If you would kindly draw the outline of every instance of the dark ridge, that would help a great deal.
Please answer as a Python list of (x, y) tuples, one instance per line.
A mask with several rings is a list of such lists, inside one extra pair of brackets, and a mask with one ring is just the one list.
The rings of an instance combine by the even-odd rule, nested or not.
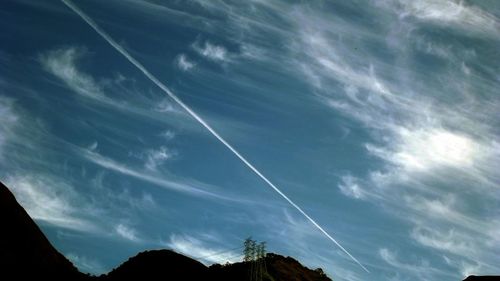
[[(86, 281), (141, 281), (196, 280), (239, 281), (255, 280), (255, 274), (252, 279), (251, 271), (255, 273), (258, 264), (267, 269), (262, 272), (262, 281), (331, 281), (320, 268), (313, 270), (305, 267), (293, 258), (271, 253), (267, 254), (265, 258), (255, 262), (241, 262), (223, 265), (217, 264), (208, 267), (193, 259), (169, 250), (155, 250), (142, 252), (128, 260), (107, 274), (96, 277), (80, 273), (75, 266), (53, 247), (40, 229), (16, 200), (13, 194), (0, 181), (0, 219), (2, 226), (0, 233), (0, 280), (45, 280)], [(464, 281), (500, 281), (500, 276), (469, 276)]]
[(1, 275), (13, 277), (12, 280), (22, 280), (35, 275), (41, 279), (48, 278), (48, 280), (81, 280), (87, 276), (78, 271), (75, 266), (54, 248), (39, 228), (34, 222), (23, 208), (19, 205), (14, 196), (4, 184), (0, 182), (0, 220), (2, 223), (2, 228), (0, 232), (0, 265)]
[(468, 276), (464, 281), (500, 281), (500, 276), (478, 276), (470, 275), (472, 276)]
[(147, 280), (151, 281), (162, 280), (205, 280), (208, 273), (208, 268), (201, 263), (185, 256), (169, 250), (153, 250), (142, 252), (129, 259), (106, 275), (100, 277), (106, 281), (131, 280)]
[(224, 265), (216, 264), (209, 267), (212, 279), (210, 280), (218, 280), (222, 281), (239, 280), (244, 281), (251, 280), (251, 269), (257, 267), (256, 264), (260, 264), (265, 265), (266, 270), (262, 275), (262, 281), (276, 281), (280, 280), (293, 281), (331, 281), (320, 268), (313, 270), (305, 267), (296, 260), (290, 257), (286, 257), (276, 254), (268, 253), (264, 259), (253, 263), (247, 262), (239, 262), (237, 263)]

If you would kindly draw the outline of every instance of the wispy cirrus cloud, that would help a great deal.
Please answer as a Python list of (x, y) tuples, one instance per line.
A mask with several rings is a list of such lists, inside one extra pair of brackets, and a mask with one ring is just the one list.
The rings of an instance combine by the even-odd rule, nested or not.
[(164, 188), (199, 197), (216, 199), (233, 200), (208, 189), (215, 189), (215, 187), (194, 180), (184, 179), (165, 178), (165, 171), (162, 176), (140, 169), (132, 168), (94, 152), (86, 150), (80, 150), (81, 156), (91, 162), (97, 165), (115, 172), (117, 172)]
[(118, 236), (129, 241), (137, 243), (137, 242), (141, 242), (142, 240), (139, 236), (138, 231), (130, 226), (123, 223), (120, 223), (115, 226), (115, 231)]
[[(95, 233), (101, 231), (100, 226), (92, 221), (92, 209), (80, 200), (76, 191), (67, 183), (59, 179), (56, 180), (42, 174), (36, 175), (10, 176), (5, 179), (5, 183), (12, 191), (20, 203), (27, 211), (32, 218), (58, 227), (74, 230)], [(81, 214), (82, 209), (87, 209), (87, 213), (90, 217)]]
[[(482, 208), (476, 202), (485, 202), (485, 206), (494, 206), (499, 199), (496, 187), (500, 181), (494, 167), (500, 166), (499, 141), (496, 117), (500, 103), (496, 91), (499, 80), (483, 62), (492, 61), (491, 52), (479, 52), (474, 44), (451, 43), (436, 37), (427, 29), (432, 25), (462, 31), (459, 35), (471, 38), (484, 37), (494, 41), (498, 34), (498, 19), (491, 13), (476, 5), (457, 1), (432, 1), (423, 0), (380, 3), (364, 8), (347, 4), (343, 7), (384, 23), (395, 22), (400, 24), (375, 24), (360, 20), (354, 24), (344, 17), (334, 17), (322, 11), (323, 6), (313, 4), (288, 6), (280, 2), (267, 3), (253, 2), (250, 7), (226, 5), (200, 5), (211, 12), (228, 16), (220, 24), (232, 23), (227, 32), (240, 38), (236, 41), (244, 47), (247, 40), (258, 50), (267, 50), (258, 56), (266, 56), (267, 63), (309, 83), (315, 98), (326, 106), (361, 125), (371, 135), (370, 139), (361, 144), (366, 154), (381, 162), (378, 167), (358, 174), (347, 173), (339, 177), (338, 190), (349, 197), (374, 203), (410, 223), (406, 239), (423, 248), (429, 247), (449, 255), (452, 247), (457, 249), (450, 258), (457, 262), (452, 265), (460, 270), (460, 264), (491, 263), (497, 259), (491, 257), (491, 246), (496, 240), (490, 233), (496, 233), (498, 222), (495, 218), (498, 208)], [(443, 65), (426, 72), (418, 59), (425, 54), (439, 60)], [(261, 34), (272, 35), (278, 43), (287, 47), (271, 52)], [(480, 251), (466, 252), (458, 251), (475, 240), (476, 234), (484, 238), (484, 243), (474, 244)], [(452, 239), (452, 245), (442, 244), (446, 238)], [(494, 223), (487, 225), (480, 222), (486, 218)], [(274, 21), (263, 15), (276, 14)], [(492, 42), (488, 42), (486, 49), (492, 51)], [(383, 53), (373, 52), (382, 48), (388, 51)], [(427, 232), (430, 228), (440, 232)]]
[(380, 248), (379, 253), (380, 257), (389, 265), (398, 271), (403, 271), (422, 280), (426, 280), (433, 277), (431, 276), (435, 275), (443, 277), (444, 276), (451, 278), (455, 277), (455, 275), (448, 272), (444, 271), (431, 267), (429, 262), (425, 260), (421, 260), (420, 263), (408, 263), (401, 261), (396, 253), (386, 248)]
[(78, 60), (82, 58), (87, 52), (85, 48), (79, 47), (69, 47), (65, 48), (55, 49), (42, 54), (39, 57), (40, 62), (46, 70), (60, 79), (71, 89), (78, 93), (91, 98), (103, 101), (107, 99), (106, 98), (97, 82), (89, 75), (79, 70), (76, 64)]
[(184, 235), (172, 234), (167, 242), (163, 242), (164, 245), (179, 253), (187, 255), (196, 259), (208, 265), (215, 263), (224, 264), (228, 262), (233, 263), (241, 260), (242, 253), (238, 249), (232, 250), (228, 250), (227, 248), (214, 246), (201, 239), (188, 235)]
[[(348, 175), (341, 177), (340, 190), (344, 195), (381, 204), (391, 210), (404, 210), (401, 219), (415, 222), (415, 229), (431, 229), (439, 224), (441, 233), (454, 235), (453, 245), (458, 246), (454, 258), (468, 262), (480, 260), (491, 262), (488, 249), (494, 238), (483, 234), (492, 232), (497, 220), (489, 226), (480, 223), (481, 218), (467, 210), (474, 200), (488, 200), (491, 204), (499, 197), (485, 198), (484, 193), (491, 194), (500, 180), (492, 168), (500, 164), (495, 140), (500, 139), (491, 126), (495, 121), (493, 113), (500, 100), (492, 97), (493, 87), (487, 87), (486, 92), (490, 99), (486, 102), (458, 89), (456, 94), (471, 104), (483, 104), (484, 108), (482, 112), (467, 109), (457, 96), (450, 102), (435, 98), (432, 93), (440, 92), (439, 88), (430, 83), (420, 90), (407, 88), (407, 81), (398, 81), (397, 77), (378, 74), (392, 71), (381, 58), (374, 56), (361, 58), (352, 56), (352, 51), (344, 48), (344, 43), (335, 36), (335, 30), (322, 25), (321, 17), (308, 18), (308, 11), (300, 14), (304, 20), (298, 30), (303, 31), (300, 43), (293, 50), (304, 55), (297, 58), (298, 69), (303, 71), (324, 104), (359, 122), (371, 131), (374, 142), (365, 143), (366, 152), (382, 160), (384, 167), (378, 170), (371, 170), (366, 178)], [(423, 246), (448, 252), (451, 248), (439, 242), (438, 236), (413, 230), (408, 237)], [(474, 245), (483, 252), (457, 252), (461, 245), (467, 245), (475, 235), (480, 235), (490, 242)], [(451, 73), (446, 71), (440, 74), (454, 81), (459, 77), (466, 79), (469, 72), (460, 67)], [(467, 198), (460, 192), (473, 193), (475, 199)], [(460, 173), (460, 179), (450, 177), (455, 173)], [(493, 216), (496, 210), (483, 210)], [(469, 80), (472, 86), (477, 86), (479, 82)], [(308, 22), (317, 24), (312, 26), (315, 31), (308, 27)], [(456, 197), (448, 202), (450, 192)], [(456, 57), (448, 56), (449, 60), (461, 60)], [(461, 61), (455, 61), (454, 65), (461, 66)]]
[(417, 227), (412, 230), (411, 235), (417, 242), (428, 247), (440, 250), (465, 256), (475, 256), (479, 248), (473, 240), (469, 239), (461, 233), (454, 231), (454, 229), (450, 229), (444, 233), (436, 229), (430, 229)]
[[(63, 229), (79, 233), (87, 233), (94, 236), (124, 239), (140, 243), (143, 238), (130, 225), (135, 222), (135, 214), (143, 212), (150, 212), (158, 208), (157, 204), (149, 192), (143, 191), (131, 193), (126, 187), (110, 188), (105, 182), (105, 173), (88, 173), (86, 167), (80, 164), (81, 154), (71, 152), (73, 145), (69, 142), (61, 139), (45, 126), (42, 120), (36, 119), (30, 113), (23, 111), (21, 106), (14, 106), (14, 100), (0, 100), (0, 107), (5, 115), (0, 115), (7, 120), (14, 118), (15, 122), (7, 127), (8, 123), (4, 122), (0, 127), (5, 145), (9, 146), (8, 153), (0, 156), (9, 158), (9, 165), (1, 169), (1, 179), (12, 191), (20, 203), (35, 221), (59, 229)], [(94, 141), (89, 146), (88, 151), (96, 154), (99, 149), (98, 142)], [(63, 161), (58, 161), (54, 151), (65, 150)], [(125, 217), (131, 222), (126, 223), (122, 222)], [(1, 161), (2, 167), (7, 162)], [(28, 153), (29, 157), (20, 152)]]
[[(141, 10), (159, 22), (164, 20), (206, 31), (216, 38), (227, 37), (232, 45), (218, 46), (215, 39), (199, 40), (197, 54), (214, 62), (236, 61), (236, 55), (225, 46), (240, 46), (241, 56), (260, 64), (263, 75), (278, 73), (286, 75), (287, 81), (298, 81), (310, 86), (310, 97), (331, 110), (333, 120), (341, 115), (361, 128), (369, 136), (360, 143), (349, 134), (347, 140), (360, 147), (365, 156), (377, 164), (366, 170), (346, 171), (337, 178), (338, 195), (360, 200), (356, 204), (374, 204), (391, 216), (399, 219), (406, 230), (389, 234), (386, 239), (404, 239), (405, 247), (371, 253), (393, 268), (395, 280), (402, 280), (424, 266), (434, 269), (442, 265), (431, 261), (426, 265), (417, 255), (434, 256), (445, 255), (448, 272), (488, 273), (493, 271), (489, 265), (500, 262), (492, 253), (498, 251), (498, 185), (500, 179), (495, 171), (500, 162), (497, 114), (500, 102), (496, 93), (499, 81), (492, 42), (498, 35), (498, 22), (493, 12), (464, 1), (374, 1), (360, 5), (355, 2), (304, 2), (291, 5), (283, 1), (250, 1), (240, 5), (223, 1), (208, 1), (198, 0), (183, 6), (169, 7), (169, 3), (128, 1), (123, 4)], [(74, 86), (73, 91), (95, 100), (103, 96), (89, 96), (94, 84), (103, 95), (105, 90), (99, 80), (78, 67), (78, 56), (71, 60), (66, 52), (59, 52), (60, 64), (46, 61), (47, 65), (67, 69), (69, 74), (53, 74), (70, 88), (68, 82)], [(163, 181), (170, 178), (139, 165), (125, 164), (116, 159), (101, 159), (98, 154), (94, 162), (106, 172), (121, 174), (161, 186), (172, 184)], [(297, 240), (312, 241), (317, 237), (307, 234), (306, 225), (288, 215), (285, 222), (294, 226)], [(142, 116), (175, 112), (167, 100), (148, 104)], [(348, 280), (365, 280), (360, 274), (346, 272), (341, 278)], [(303, 256), (312, 259), (319, 256), (303, 243)], [(441, 30), (452, 30), (445, 36), (436, 36)], [(442, 276), (437, 273), (427, 279), (440, 280)], [(182, 10), (196, 4), (196, 11)], [(106, 146), (100, 142), (94, 153)], [(70, 78), (81, 73), (83, 78)], [(154, 167), (160, 170), (161, 160)], [(357, 251), (365, 246), (354, 245)], [(335, 273), (343, 270), (334, 266)], [(407, 259), (411, 252), (415, 259)], [(65, 62), (74, 68), (62, 66)], [(54, 67), (45, 67), (51, 73)], [(182, 69), (179, 58), (177, 67)]]
[(146, 151), (145, 156), (146, 157), (145, 168), (151, 171), (156, 171), (158, 166), (162, 165), (164, 162), (170, 159), (176, 155), (176, 153), (170, 149), (169, 149), (165, 146), (161, 146), (161, 147), (157, 149), (153, 149)]
[[(406, 240), (422, 248), (431, 248), (448, 254), (451, 248), (440, 242), (449, 237), (458, 250), (463, 248), (459, 245), (469, 245), (477, 234), (484, 238), (485, 243), (474, 244), (480, 251), (471, 253), (456, 251), (450, 254), (458, 271), (461, 263), (471, 264), (479, 260), (491, 263), (489, 245), (494, 245), (495, 239), (490, 233), (497, 233), (497, 208), (483, 208), (476, 203), (485, 201), (485, 206), (494, 206), (499, 199), (496, 189), (500, 180), (493, 167), (500, 166), (499, 141), (496, 117), (500, 103), (496, 94), (498, 79), (484, 62), (492, 60), (491, 41), (486, 49), (458, 40), (446, 41), (427, 31), (433, 26), (460, 32), (460, 37), (497, 39), (498, 31), (498, 20), (495, 15), (477, 5), (458, 1), (397, 1), (383, 3), (372, 3), (364, 7), (348, 4), (342, 5), (346, 10), (355, 11), (375, 21), (358, 20), (354, 23), (345, 17), (334, 17), (322, 11), (325, 6), (312, 3), (291, 6), (279, 1), (271, 3), (254, 2), (236, 7), (230, 4), (197, 2), (201, 7), (223, 19), (219, 23), (212, 18), (211, 26), (231, 26), (226, 29), (218, 28), (239, 39), (233, 40), (244, 49), (247, 45), (259, 51), (255, 59), (309, 83), (315, 98), (326, 106), (361, 125), (371, 136), (361, 144), (366, 154), (380, 162), (377, 168), (358, 173), (348, 172), (339, 177), (338, 188), (341, 193), (352, 198), (372, 202), (410, 224)], [(440, 66), (428, 71), (421, 63), (423, 55), (439, 61)], [(271, 43), (286, 47), (275, 49), (269, 48), (265, 35), (277, 39)], [(494, 222), (488, 225), (480, 223), (485, 217)], [(199, 42), (199, 51), (204, 50), (203, 42)], [(439, 233), (427, 232), (435, 228)], [(275, 15), (272, 20), (264, 15)]]
[(187, 55), (183, 54), (179, 54), (175, 60), (177, 67), (183, 71), (189, 71), (195, 67), (196, 65), (196, 63), (195, 63), (188, 58)]
[(226, 62), (230, 60), (230, 54), (226, 48), (220, 45), (218, 45), (214, 44), (207, 40), (202, 43), (198, 40), (192, 44), (192, 48), (200, 55), (210, 60), (217, 62)]
[(356, 199), (363, 199), (366, 197), (365, 192), (359, 185), (356, 181), (356, 178), (353, 177), (349, 175), (346, 175), (341, 178), (342, 182), (338, 186), (341, 192), (345, 195), (349, 197), (352, 197)]
[(177, 134), (172, 130), (166, 130), (162, 132), (159, 135), (166, 140), (169, 141), (175, 138)]
[(498, 36), (500, 24), (496, 16), (476, 6), (466, 4), (462, 1), (452, 0), (437, 1), (427, 0), (410, 1), (404, 0), (397, 0), (397, 5), (393, 5), (399, 13), (400, 17), (413, 17), (426, 22), (458, 28), (467, 31), (492, 36)]
[[(180, 121), (185, 120), (186, 114), (178, 108), (170, 101), (162, 95), (146, 95), (137, 89), (133, 80), (130, 81), (121, 74), (114, 78), (105, 78), (97, 79), (93, 76), (82, 69), (80, 60), (87, 59), (87, 49), (83, 47), (70, 46), (57, 48), (44, 52), (40, 53), (39, 58), (40, 63), (45, 70), (63, 82), (65, 86), (81, 96), (102, 106), (123, 112), (130, 113), (137, 117), (155, 120), (155, 121), (175, 125)], [(171, 118), (164, 118), (166, 114), (171, 114)]]

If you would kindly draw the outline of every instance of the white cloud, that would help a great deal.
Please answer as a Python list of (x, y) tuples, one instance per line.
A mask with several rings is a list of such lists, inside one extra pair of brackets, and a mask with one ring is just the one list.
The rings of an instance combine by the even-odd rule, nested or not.
[[(423, 247), (432, 247), (437, 250), (448, 253), (453, 245), (457, 246), (455, 253), (460, 258), (482, 260), (489, 263), (497, 259), (488, 259), (494, 238), (490, 234), (495, 224), (482, 223), (485, 217), (498, 211), (477, 206), (473, 201), (478, 200), (494, 205), (499, 196), (495, 191), (500, 179), (491, 167), (500, 165), (497, 149), (498, 135), (493, 127), (499, 102), (497, 97), (485, 102), (474, 93), (467, 93), (458, 88), (450, 90), (453, 94), (443, 96), (441, 86), (423, 81), (437, 75), (444, 80), (440, 82), (472, 89), (478, 86), (466, 78), (475, 70), (463, 67), (463, 63), (480, 56), (472, 49), (458, 45), (449, 46), (433, 38), (414, 40), (411, 33), (415, 26), (411, 25), (398, 27), (401, 42), (411, 43), (404, 48), (395, 47), (392, 54), (403, 62), (415, 50), (411, 44), (417, 44), (417, 49), (424, 49), (448, 60), (456, 68), (436, 73), (413, 73), (413, 66), (406, 63), (387, 64), (386, 60), (363, 50), (353, 51), (352, 47), (388, 43), (367, 33), (368, 29), (326, 17), (321, 12), (296, 9), (294, 15), (301, 20), (289, 42), (296, 66), (296, 72), (309, 82), (319, 100), (336, 111), (356, 121), (371, 134), (371, 139), (365, 146), (367, 153), (382, 160), (378, 168), (368, 171), (366, 175), (344, 176), (337, 187), (346, 196), (375, 202), (391, 213), (410, 223), (415, 230), (409, 235)], [(459, 28), (481, 28), (479, 16), (465, 24), (458, 22), (465, 17), (473, 18), (481, 13), (468, 5), (455, 19), (450, 10), (443, 11), (446, 25), (463, 25)], [(426, 8), (430, 14), (435, 7), (417, 6), (428, 1), (407, 1), (405, 5), (415, 5), (424, 10), (414, 12), (423, 20), (439, 20), (431, 15), (424, 15)], [(481, 83), (481, 89), (487, 90), (482, 95), (494, 97), (494, 82)], [(473, 244), (480, 250), (465, 252), (464, 245), (469, 245), (476, 239), (482, 239), (487, 242)], [(439, 227), (439, 233), (424, 232)], [(470, 211), (474, 209), (484, 211), (482, 215)], [(384, 257), (390, 260), (390, 253), (383, 251)], [(446, 238), (455, 239), (449, 244), (444, 243)]]
[(430, 22), (441, 25), (449, 25), (475, 32), (480, 32), (492, 35), (498, 35), (499, 25), (498, 21), (494, 15), (483, 10), (476, 6), (468, 5), (462, 1), (454, 0), (442, 0), (438, 1), (432, 0), (398, 0), (402, 8), (401, 17), (412, 16), (421, 20)]
[(471, 167), (479, 154), (480, 146), (467, 136), (440, 129), (423, 129), (411, 130), (404, 128), (398, 128), (395, 142), (391, 144), (394, 151), (388, 151), (385, 149), (369, 144), (366, 147), (369, 152), (393, 163), (408, 171), (418, 170), (423, 171), (443, 166), (450, 166), (454, 167), (467, 168)]
[(179, 54), (181, 55), (177, 56), (176, 61), (177, 66), (183, 71), (188, 71), (195, 67), (196, 65), (196, 64), (188, 59), (187, 55), (183, 54)]
[(225, 62), (229, 60), (229, 53), (226, 48), (222, 46), (213, 44), (206, 40), (202, 46), (199, 41), (196, 41), (192, 46), (195, 51), (200, 55), (214, 61), (223, 62)]
[(105, 98), (101, 88), (94, 80), (91, 76), (84, 73), (79, 70), (76, 64), (79, 59), (86, 53), (85, 48), (69, 47), (67, 48), (63, 48), (52, 50), (41, 55), (40, 56), (40, 61), (42, 65), (46, 70), (60, 79), (71, 89), (80, 94), (88, 97), (100, 100), (106, 99)]
[(139, 242), (143, 240), (138, 237), (138, 232), (134, 229), (133, 228), (122, 223), (115, 225), (115, 230), (116, 234), (125, 239), (134, 242)]
[(92, 219), (82, 217), (82, 212), (87, 209), (87, 214), (97, 210), (93, 210), (82, 204), (78, 195), (71, 185), (67, 184), (61, 179), (53, 179), (45, 175), (31, 175), (29, 176), (10, 176), (5, 180), (6, 184), (12, 191), (21, 205), (25, 208), (29, 215), (35, 220), (42, 221), (58, 227), (87, 232), (99, 232), (99, 227), (90, 220)]
[(170, 236), (169, 241), (164, 243), (166, 247), (168, 247), (177, 252), (194, 258), (206, 264), (211, 264), (215, 263), (224, 264), (227, 262), (233, 263), (241, 260), (241, 252), (234, 250), (229, 250), (226, 248), (215, 247), (209, 245), (204, 241), (188, 235), (176, 235), (174, 234)]
[(94, 152), (87, 150), (80, 150), (81, 156), (93, 163), (104, 168), (150, 183), (168, 189), (200, 197), (207, 198), (229, 200), (234, 200), (220, 195), (219, 195), (211, 191), (207, 191), (207, 189), (215, 189), (215, 187), (192, 180), (186, 179), (169, 179), (165, 178), (166, 172), (162, 172), (162, 176), (150, 173), (146, 170), (135, 169), (119, 163)]
[(477, 255), (478, 245), (471, 239), (467, 236), (460, 233), (454, 229), (449, 229), (449, 231), (445, 232), (440, 231), (436, 229), (431, 229), (416, 227), (411, 233), (411, 237), (421, 244), (425, 246), (430, 247), (434, 249), (442, 250), (463, 256), (467, 256), (471, 257)]
[[(418, 217), (425, 218), (429, 223), (429, 228), (432, 228), (433, 223), (439, 221), (441, 226), (445, 226), (448, 223), (455, 226), (462, 231), (474, 232), (478, 235), (482, 236), (486, 239), (495, 239), (494, 232), (490, 231), (500, 224), (500, 220), (495, 217), (490, 218), (490, 222), (485, 222), (485, 217), (478, 218), (463, 211), (468, 205), (458, 203), (457, 196), (449, 194), (442, 195), (437, 192), (441, 198), (426, 198), (420, 195), (404, 195), (401, 199), (403, 204), (407, 205), (407, 210), (413, 211), (415, 216)], [(421, 226), (422, 220), (417, 219), (415, 222), (417, 226)], [(461, 202), (467, 202), (462, 199)]]
[[(480, 77), (470, 59), (480, 61), (481, 53), (457, 44), (450, 46), (440, 39), (426, 38), (422, 41), (414, 40), (415, 30), (430, 23), (483, 34), (498, 35), (498, 22), (490, 13), (460, 1), (396, 0), (366, 8), (380, 26), (389, 26), (376, 32), (362, 24), (353, 24), (318, 10), (314, 5), (294, 5), (291, 12), (283, 2), (251, 3), (258, 12), (252, 13), (244, 8), (224, 3), (198, 1), (213, 12), (229, 15), (229, 24), (210, 19), (210, 26), (239, 35), (255, 44), (249, 52), (242, 41), (242, 55), (250, 57), (267, 57), (259, 61), (281, 65), (286, 61), (284, 70), (310, 82), (316, 97), (334, 110), (358, 122), (371, 133), (371, 140), (366, 145), (367, 152), (381, 160), (379, 167), (348, 181), (343, 181), (338, 187), (344, 195), (378, 203), (410, 223), (410, 237), (423, 246), (449, 253), (451, 248), (464, 250), (462, 245), (469, 245), (469, 239), (483, 239), (472, 258), (487, 260), (476, 252), (492, 252), (498, 249), (498, 238), (492, 238), (500, 229), (488, 215), (498, 211), (495, 207), (488, 210), (473, 203), (480, 202), (485, 206), (497, 206), (499, 177), (496, 171), (500, 161), (497, 127), (498, 100), (496, 96), (497, 82), (480, 78), (480, 87), (469, 79)], [(93, 161), (103, 167), (163, 186), (172, 184), (159, 176), (97, 157)], [(417, 71), (411, 60), (414, 48), (448, 60), (459, 72), (442, 65), (428, 73)], [(192, 47), (197, 53), (213, 61), (224, 62), (232, 57), (226, 48), (198, 40)], [(263, 29), (286, 47), (279, 52), (253, 52), (253, 50), (268, 50), (267, 42), (256, 40)], [(400, 260), (388, 250), (379, 254), (395, 264)], [(362, 47), (378, 48), (384, 58), (380, 58)], [(162, 112), (173, 111), (166, 102), (154, 109)], [(469, 263), (455, 263), (455, 267), (467, 268)], [(476, 94), (488, 97), (486, 102), (476, 98)], [(277, 22), (267, 18), (271, 14), (278, 16)], [(386, 11), (375, 9), (380, 5), (389, 7)], [(390, 45), (393, 36), (400, 44)], [(399, 20), (393, 18), (391, 13), (400, 14)], [(353, 51), (353, 46), (360, 46), (359, 51)], [(479, 221), (493, 221), (490, 225)], [(441, 88), (435, 81), (447, 86)], [(489, 233), (485, 237), (477, 232)], [(463, 250), (455, 252), (464, 256)]]
[(407, 273), (417, 277), (418, 280), (432, 280), (436, 279), (436, 275), (439, 276), (446, 276), (449, 278), (456, 278), (456, 274), (450, 274), (449, 272), (432, 267), (428, 261), (422, 260), (418, 263), (408, 263), (401, 261), (397, 254), (386, 248), (379, 248), (379, 256), (388, 264), (393, 267), (393, 270), (399, 271), (403, 271)]
[(341, 177), (342, 182), (338, 185), (338, 187), (343, 194), (349, 197), (351, 197), (357, 199), (364, 199), (366, 196), (363, 189), (357, 183), (355, 178), (349, 175)]
[(145, 168), (152, 171), (156, 171), (158, 166), (162, 165), (167, 160), (172, 158), (176, 153), (171, 151), (171, 150), (164, 146), (161, 146), (159, 149), (155, 150), (153, 149), (146, 152), (146, 156)]
[[(62, 81), (69, 89), (82, 96), (97, 102), (101, 105), (136, 115), (145, 118), (153, 119), (159, 122), (165, 122), (171, 124), (177, 120), (172, 118), (167, 118), (162, 114), (153, 114), (151, 110), (161, 113), (174, 113), (179, 117), (187, 117), (184, 111), (177, 109), (168, 98), (163, 98), (159, 101), (155, 98), (151, 98), (138, 91), (133, 87), (124, 86), (123, 83), (127, 78), (122, 75), (118, 75), (118, 78), (108, 79), (99, 79), (98, 81), (89, 74), (83, 71), (78, 64), (79, 60), (84, 57), (86, 52), (84, 48), (70, 47), (51, 50), (43, 53), (39, 56), (39, 60), (44, 69)], [(131, 104), (130, 100), (134, 101)]]
[(161, 138), (162, 136), (165, 140), (169, 141), (175, 138), (177, 134), (174, 131), (170, 130), (166, 130), (160, 133)]
[[(408, 240), (414, 239), (421, 247), (433, 247), (436, 251), (448, 253), (451, 244), (461, 249), (475, 239), (483, 239), (484, 243), (475, 244), (479, 250), (471, 253), (470, 259), (496, 261), (478, 253), (490, 253), (499, 247), (494, 235), (497, 223), (492, 214), (498, 213), (497, 209), (480, 206), (475, 202), (483, 202), (485, 206), (497, 206), (499, 196), (496, 188), (500, 179), (494, 167), (500, 166), (497, 123), (499, 101), (496, 94), (497, 82), (480, 75), (474, 65), (485, 56), (472, 46), (434, 37), (418, 30), (431, 24), (465, 31), (459, 36), (498, 35), (498, 23), (494, 16), (479, 8), (460, 1), (397, 0), (371, 2), (359, 13), (366, 13), (381, 24), (367, 27), (366, 22), (350, 22), (344, 17), (333, 17), (313, 4), (295, 5), (290, 9), (282, 2), (265, 3), (252, 2), (254, 14), (245, 8), (232, 5), (210, 5), (211, 12), (229, 15), (231, 35), (245, 34), (240, 41), (243, 56), (254, 57), (298, 78), (309, 82), (315, 97), (335, 111), (357, 122), (371, 134), (365, 146), (367, 154), (379, 158), (378, 167), (361, 174), (343, 177), (338, 185), (339, 190), (347, 196), (372, 202), (409, 223)], [(414, 57), (421, 52), (446, 60), (446, 64), (428, 72), (415, 66)], [(258, 37), (263, 30), (284, 47), (277, 52)], [(267, 51), (255, 53), (245, 47), (252, 41), (251, 49)], [(277, 20), (271, 20), (262, 15), (277, 14)], [(453, 259), (468, 258), (457, 252)], [(453, 240), (449, 245), (443, 243), (447, 237)], [(198, 51), (205, 47), (198, 42)], [(425, 231), (435, 228), (438, 233)], [(486, 219), (494, 223), (482, 223)]]
[(162, 100), (162, 101), (155, 105), (153, 109), (156, 111), (164, 113), (167, 112), (178, 112), (178, 111), (171, 101), (170, 99), (166, 98)]

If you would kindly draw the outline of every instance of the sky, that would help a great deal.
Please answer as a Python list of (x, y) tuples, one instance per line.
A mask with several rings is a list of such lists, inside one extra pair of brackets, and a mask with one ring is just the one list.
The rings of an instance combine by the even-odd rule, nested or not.
[[(142, 250), (170, 248), (208, 264), (240, 261), (242, 241), (248, 237), (267, 242), (268, 251), (292, 256), (311, 268), (321, 267), (333, 280), (459, 280), (468, 275), (500, 274), (500, 128), (500, 1), (407, 0), (322, 1), (122, 0), (73, 0), (69, 2), (86, 16), (79, 15), (62, 1), (6, 0), (0, 4), (0, 180), (6, 184), (59, 251), (84, 272), (103, 274)], [(351, 258), (176, 101), (169, 94), (179, 99), (270, 182), (370, 271), (366, 272)]]

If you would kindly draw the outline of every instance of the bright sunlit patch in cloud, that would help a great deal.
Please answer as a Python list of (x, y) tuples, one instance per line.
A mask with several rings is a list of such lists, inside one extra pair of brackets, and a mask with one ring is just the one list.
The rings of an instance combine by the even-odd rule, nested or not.
[(404, 128), (397, 131), (399, 132), (398, 141), (393, 146), (393, 150), (367, 145), (368, 151), (382, 158), (390, 161), (402, 167), (406, 170), (426, 170), (431, 168), (444, 166), (447, 167), (456, 167), (460, 168), (472, 166), (477, 150), (477, 146), (471, 139), (466, 136), (439, 129), (423, 130), (411, 131)]
[(428, 136), (428, 146), (429, 144), (428, 154), (434, 156), (433, 160), (437, 162), (441, 162), (452, 165), (454, 164), (459, 165), (470, 164), (473, 153), (473, 144), (468, 138), (448, 132), (436, 132)]

